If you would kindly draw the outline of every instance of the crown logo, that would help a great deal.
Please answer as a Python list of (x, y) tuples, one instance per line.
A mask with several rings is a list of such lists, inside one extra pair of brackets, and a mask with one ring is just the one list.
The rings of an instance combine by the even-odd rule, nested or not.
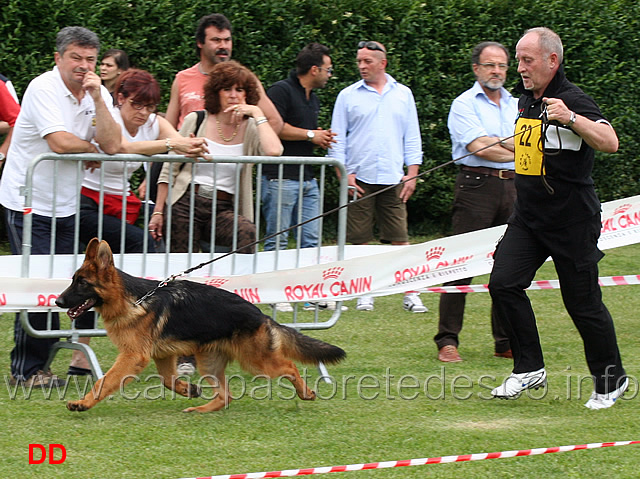
[(613, 213), (615, 215), (624, 213), (629, 210), (632, 206), (631, 204), (624, 204), (615, 209)]
[(227, 279), (220, 277), (214, 277), (209, 279), (205, 282), (205, 284), (216, 287), (220, 287), (229, 281)]
[(442, 247), (433, 247), (427, 251), (425, 255), (427, 261), (435, 259), (439, 259), (443, 254), (446, 248)]
[(344, 268), (340, 267), (332, 267), (322, 272), (322, 274), (323, 280), (332, 279), (336, 279), (341, 275), (344, 270)]

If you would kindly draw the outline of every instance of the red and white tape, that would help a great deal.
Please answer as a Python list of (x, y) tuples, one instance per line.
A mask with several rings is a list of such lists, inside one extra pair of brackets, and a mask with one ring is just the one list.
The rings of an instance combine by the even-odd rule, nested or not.
[(394, 461), (312, 468), (252, 473), (209, 476), (189, 479), (254, 479), (288, 477), (317, 474), (389, 468), (470, 461), (528, 456), (570, 451), (640, 444), (640, 441), (622, 441), (618, 442), (593, 443), (589, 444), (518, 450), (488, 453), (472, 454)]
[[(420, 292), (439, 293), (461, 293), (484, 292), (488, 292), (488, 284), (481, 285), (468, 285), (452, 286), (432, 287), (420, 289)], [(599, 282), (600, 286), (612, 286), (635, 285), (640, 284), (640, 275), (626, 275), (622, 276), (600, 277)], [(560, 289), (559, 280), (541, 280), (532, 282), (528, 290)]]

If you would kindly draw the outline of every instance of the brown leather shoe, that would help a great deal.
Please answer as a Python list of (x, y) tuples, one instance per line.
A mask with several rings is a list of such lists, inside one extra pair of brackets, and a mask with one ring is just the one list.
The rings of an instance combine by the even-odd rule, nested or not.
[(438, 360), (444, 362), (461, 362), (462, 360), (459, 354), (456, 346), (451, 345), (447, 345), (440, 348), (438, 356)]
[(512, 359), (513, 357), (512, 350), (510, 349), (504, 352), (496, 352), (494, 353), (494, 357), (498, 357)]

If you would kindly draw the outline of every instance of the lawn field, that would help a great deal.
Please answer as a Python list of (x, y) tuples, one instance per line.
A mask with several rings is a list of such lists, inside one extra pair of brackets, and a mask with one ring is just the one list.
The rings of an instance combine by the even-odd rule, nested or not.
[[(591, 411), (583, 406), (592, 390), (579, 335), (564, 310), (558, 290), (532, 291), (530, 295), (538, 320), (549, 379), (548, 387), (512, 401), (490, 399), (489, 391), (511, 371), (512, 361), (494, 357), (489, 322), (490, 299), (487, 293), (469, 293), (460, 349), (464, 362), (446, 365), (437, 361), (433, 338), (437, 328), (438, 295), (425, 293), (421, 296), (430, 311), (424, 315), (403, 312), (401, 295), (377, 298), (374, 312), (355, 312), (355, 300), (345, 303), (350, 307), (332, 329), (307, 333), (346, 349), (347, 361), (328, 368), (334, 383), (321, 382), (316, 368), (303, 368), (311, 385), (318, 383), (318, 398), (314, 403), (293, 399), (289, 385), (251, 378), (234, 365), (229, 368), (231, 390), (237, 398), (226, 410), (202, 415), (181, 413), (183, 408), (204, 403), (202, 399), (175, 398), (161, 386), (152, 363), (136, 381), (86, 413), (71, 413), (65, 407), (65, 400), (77, 399), (86, 382), (70, 383), (68, 391), (25, 391), (9, 386), (9, 355), (13, 341), (13, 316), (0, 316), (0, 415), (3, 431), (0, 435), (0, 478), (190, 478), (215, 475), (350, 464), (615, 441), (640, 440), (638, 382), (640, 372), (640, 286), (603, 287), (603, 295), (616, 323), (620, 351), (632, 384), (626, 396), (609, 410)], [(341, 473), (321, 476), (350, 479), (433, 478), (554, 478), (639, 477), (640, 446), (626, 446), (534, 456)], [(640, 274), (640, 245), (609, 250), (601, 263), (601, 276)], [(29, 464), (29, 444), (61, 444), (67, 451), (63, 464)], [(117, 351), (106, 337), (91, 340), (104, 372), (112, 365)], [(65, 374), (71, 352), (62, 351), (53, 364), (55, 374)], [(536, 279), (555, 279), (553, 264), (546, 264)], [(474, 282), (487, 282), (486, 275)]]

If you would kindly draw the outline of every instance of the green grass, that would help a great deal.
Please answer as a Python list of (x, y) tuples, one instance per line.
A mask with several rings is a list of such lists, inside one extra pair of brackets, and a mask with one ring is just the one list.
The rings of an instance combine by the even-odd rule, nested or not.
[[(61, 478), (179, 478), (430, 457), (599, 442), (640, 439), (636, 421), (640, 407), (636, 377), (640, 355), (640, 333), (637, 322), (640, 299), (636, 286), (603, 287), (605, 300), (614, 317), (624, 364), (632, 380), (628, 395), (610, 410), (590, 411), (582, 406), (592, 390), (587, 380), (579, 391), (578, 380), (588, 375), (580, 338), (562, 306), (559, 291), (534, 291), (529, 294), (537, 314), (549, 378), (547, 395), (509, 401), (487, 400), (489, 389), (510, 373), (511, 361), (492, 357), (493, 350), (488, 317), (489, 297), (486, 293), (469, 294), (460, 350), (465, 362), (445, 366), (437, 361), (433, 339), (437, 325), (438, 295), (422, 294), (430, 313), (415, 316), (401, 310), (401, 296), (377, 298), (374, 312), (355, 312), (353, 302), (334, 328), (309, 334), (343, 347), (349, 353), (346, 362), (328, 369), (337, 382), (335, 397), (329, 400), (334, 386), (320, 383), (320, 400), (313, 402), (277, 398), (291, 392), (273, 385), (272, 400), (244, 398), (232, 402), (228, 410), (202, 415), (181, 413), (183, 408), (204, 402), (200, 399), (129, 399), (118, 393), (86, 413), (69, 413), (55, 392), (50, 400), (35, 390), (29, 400), (20, 394), (13, 400), (5, 384), (0, 389), (0, 416), (4, 433), (0, 435), (0, 477)], [(532, 478), (637, 477), (640, 452), (637, 445), (527, 457), (330, 474), (334, 477), (374, 479), (435, 477), (442, 478)], [(601, 275), (636, 274), (640, 269), (640, 245), (609, 251), (601, 264)], [(28, 444), (63, 444), (67, 451), (67, 461), (60, 465), (28, 465)], [(12, 346), (12, 316), (4, 314), (0, 337), (3, 376), (9, 376), (9, 352)], [(149, 365), (140, 382), (129, 385), (123, 393), (128, 396), (146, 391), (156, 396), (162, 391), (157, 380), (144, 379), (156, 371)], [(105, 371), (112, 363), (117, 353), (107, 338), (91, 342)], [(64, 374), (71, 354), (63, 350), (54, 363), (54, 372)], [(267, 383), (241, 376), (263, 398)], [(546, 264), (537, 279), (554, 279), (553, 265)], [(397, 382), (404, 376), (404, 396), (417, 395), (414, 399), (401, 399)], [(415, 381), (430, 384), (426, 392), (408, 387)], [(311, 384), (317, 380), (317, 370), (308, 369)], [(392, 376), (387, 394), (385, 380), (387, 370)], [(239, 395), (239, 379), (231, 388)], [(228, 372), (241, 374), (236, 365)], [(67, 400), (78, 396), (68, 393)]]

